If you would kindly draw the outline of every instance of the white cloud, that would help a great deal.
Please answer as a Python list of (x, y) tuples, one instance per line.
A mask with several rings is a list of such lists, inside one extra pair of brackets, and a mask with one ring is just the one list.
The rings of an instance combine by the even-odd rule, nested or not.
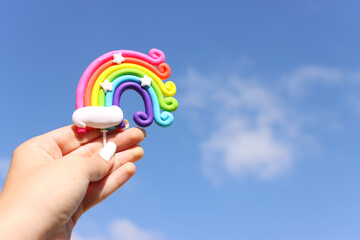
[(289, 139), (297, 135), (299, 127), (296, 119), (291, 116), (292, 109), (287, 109), (284, 103), (267, 87), (259, 84), (256, 78), (244, 78), (237, 76), (229, 76), (203, 75), (191, 69), (187, 75), (178, 81), (183, 88), (184, 95), (180, 97), (184, 113), (188, 110), (192, 113), (187, 115), (195, 125), (193, 119), (199, 119), (198, 126), (205, 125), (209, 136), (200, 144), (203, 157), (203, 168), (206, 175), (216, 182), (225, 175), (236, 177), (252, 175), (262, 179), (270, 179), (286, 172), (290, 167), (295, 157), (295, 152)]
[(348, 97), (348, 102), (356, 114), (360, 114), (360, 96), (358, 95), (352, 95)]
[(6, 158), (2, 158), (4, 159), (0, 159), (0, 192), (1, 192), (4, 182), (5, 179), (7, 175), (9, 168), (10, 164), (10, 160)]
[(10, 160), (6, 158), (2, 158), (4, 159), (0, 159), (0, 179), (5, 179), (7, 175), (7, 173), (9, 169), (10, 164)]
[[(318, 145), (317, 140), (312, 136), (306, 133), (305, 130), (314, 127), (334, 131), (340, 131), (344, 128), (341, 122), (327, 116), (335, 110), (330, 106), (334, 100), (339, 105), (350, 104), (355, 113), (360, 114), (360, 98), (356, 92), (360, 82), (360, 72), (312, 65), (299, 68), (270, 82), (256, 77), (245, 78), (237, 72), (230, 73), (226, 70), (219, 71), (218, 74), (201, 73), (191, 69), (180, 79), (175, 80), (179, 86), (181, 113), (191, 121), (190, 125), (198, 132), (203, 139), (200, 145), (204, 172), (215, 182), (225, 176), (239, 177), (248, 176), (255, 176), (262, 179), (270, 179), (285, 173), (290, 169), (294, 161), (301, 153), (300, 148), (312, 142), (311, 147)], [(330, 105), (314, 110), (305, 108), (299, 99), (289, 98), (289, 91), (291, 96), (298, 97), (308, 93), (307, 99), (316, 105), (323, 104), (319, 100), (318, 90), (323, 92), (321, 101), (327, 100)], [(323, 91), (324, 86), (328, 88), (329, 92)], [(294, 105), (299, 107), (299, 112)], [(285, 90), (280, 86), (286, 86)]]
[(141, 228), (128, 219), (116, 219), (109, 223), (108, 232), (103, 234), (102, 236), (98, 236), (84, 237), (83, 235), (76, 231), (72, 234), (72, 240), (101, 240), (105, 239), (116, 240), (166, 240), (165, 235), (157, 231), (150, 230)]
[(77, 233), (73, 233), (71, 237), (71, 240), (102, 240), (105, 238), (95, 237), (84, 237), (80, 235)]
[(284, 76), (283, 81), (288, 88), (290, 92), (293, 96), (300, 96), (306, 93), (307, 90), (314, 84), (320, 84), (331, 85), (339, 83), (344, 80), (351, 79), (358, 79), (358, 74), (354, 73), (349, 75), (347, 72), (337, 69), (330, 68), (318, 66), (306, 66), (299, 69), (291, 73)]
[(285, 142), (278, 139), (274, 136), (274, 131), (268, 126), (264, 126), (253, 128), (250, 127), (240, 119), (233, 119), (221, 127), (211, 135), (209, 139), (202, 144), (204, 160), (204, 170), (206, 174), (214, 179), (218, 179), (218, 169), (222, 167), (232, 176), (236, 177), (240, 177), (252, 174), (262, 179), (269, 179), (285, 172), (291, 166), (293, 159), (293, 152), (290, 146)]
[(110, 225), (110, 232), (113, 237), (113, 239), (122, 240), (158, 240), (165, 239), (163, 235), (161, 233), (154, 231), (142, 229), (130, 221), (126, 219), (120, 219), (113, 221)]

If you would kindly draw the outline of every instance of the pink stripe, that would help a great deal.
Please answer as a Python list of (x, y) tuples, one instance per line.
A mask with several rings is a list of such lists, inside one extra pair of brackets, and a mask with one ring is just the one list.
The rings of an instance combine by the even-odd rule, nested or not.
[(165, 62), (165, 54), (161, 50), (155, 49), (151, 49), (148, 55), (138, 52), (130, 50), (117, 50), (109, 52), (101, 56), (93, 61), (86, 69), (81, 77), (77, 87), (76, 96), (76, 109), (84, 107), (84, 97), (86, 86), (90, 77), (99, 66), (112, 59), (114, 54), (121, 52), (123, 57), (131, 57), (140, 59), (145, 61), (155, 66), (157, 66), (161, 63)]

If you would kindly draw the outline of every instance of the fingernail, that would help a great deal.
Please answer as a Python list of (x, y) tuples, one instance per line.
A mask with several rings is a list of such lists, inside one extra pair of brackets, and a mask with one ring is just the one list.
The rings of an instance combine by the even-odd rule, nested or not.
[(144, 139), (147, 135), (147, 133), (145, 129), (140, 129), (143, 133), (144, 135)]
[(99, 154), (104, 160), (108, 161), (112, 158), (116, 151), (116, 144), (113, 142), (108, 142), (102, 149)]
[(129, 124), (130, 125), (128, 120), (125, 119), (124, 121), (125, 129), (129, 128)]

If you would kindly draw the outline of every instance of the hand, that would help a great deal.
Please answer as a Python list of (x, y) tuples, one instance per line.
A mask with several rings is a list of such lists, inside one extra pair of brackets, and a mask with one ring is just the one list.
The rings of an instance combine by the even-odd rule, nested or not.
[(29, 140), (18, 147), (14, 152), (8, 175), (5, 182), (0, 198), (0, 233), (1, 239), (70, 239), (71, 233), (76, 223), (82, 214), (90, 208), (102, 201), (119, 188), (136, 172), (134, 162), (142, 158), (144, 150), (138, 145), (144, 138), (144, 134), (139, 128), (134, 128), (124, 131), (108, 133), (108, 141), (114, 142), (117, 146), (116, 153), (111, 160), (107, 161), (100, 157), (99, 152), (103, 146), (101, 132), (95, 129), (79, 135), (74, 126), (67, 126)]

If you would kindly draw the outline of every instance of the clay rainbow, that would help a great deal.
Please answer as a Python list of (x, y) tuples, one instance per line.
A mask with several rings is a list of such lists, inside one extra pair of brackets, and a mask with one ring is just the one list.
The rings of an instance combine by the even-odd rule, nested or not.
[[(148, 55), (134, 51), (128, 50), (118, 50), (109, 52), (94, 60), (87, 68), (84, 72), (78, 84), (76, 95), (76, 109), (73, 116), (74, 121), (75, 112), (82, 108), (96, 107), (98, 108), (105, 107), (120, 106), (121, 97), (123, 92), (129, 89), (135, 90), (142, 97), (145, 107), (145, 112), (141, 111), (136, 112), (133, 116), (134, 122), (141, 127), (149, 127), (154, 120), (158, 126), (165, 127), (170, 126), (174, 120), (172, 112), (176, 110), (178, 106), (177, 100), (173, 97), (176, 92), (176, 87), (173, 81), (163, 82), (169, 78), (172, 69), (165, 62), (165, 55), (161, 50), (155, 49), (151, 49)], [(86, 132), (86, 125), (76, 124), (79, 132)]]

